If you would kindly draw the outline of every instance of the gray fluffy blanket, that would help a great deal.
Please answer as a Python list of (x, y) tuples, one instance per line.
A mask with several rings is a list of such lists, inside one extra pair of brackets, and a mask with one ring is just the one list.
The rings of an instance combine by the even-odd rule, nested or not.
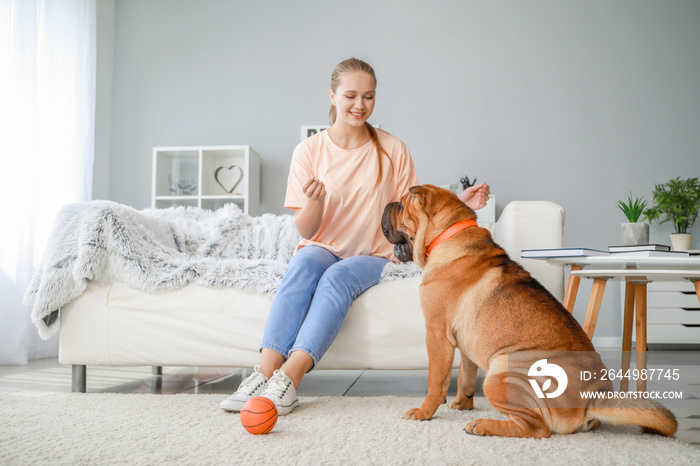
[[(88, 280), (102, 280), (123, 283), (137, 290), (152, 293), (161, 293), (180, 288), (191, 282), (210, 287), (233, 287), (256, 293), (274, 294), (300, 237), (295, 227), (293, 216), (266, 214), (256, 217), (246, 215), (232, 203), (214, 211), (181, 207), (166, 209), (148, 209), (140, 211), (127, 206), (108, 201), (93, 201), (66, 206), (59, 212), (41, 265), (36, 271), (25, 294), (25, 304), (32, 307), (31, 317), (42, 338), (48, 338), (58, 330), (57, 310), (83, 292)], [(412, 264), (402, 265), (389, 264), (384, 270), (383, 281), (420, 275), (419, 269)]]

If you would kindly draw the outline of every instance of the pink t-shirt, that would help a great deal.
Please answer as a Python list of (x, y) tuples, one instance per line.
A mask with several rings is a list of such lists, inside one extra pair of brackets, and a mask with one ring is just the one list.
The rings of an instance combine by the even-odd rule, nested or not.
[(346, 150), (336, 145), (325, 131), (316, 134), (303, 141), (295, 148), (289, 174), (285, 203), (285, 208), (298, 209), (304, 206), (307, 198), (301, 188), (312, 177), (323, 181), (326, 191), (323, 219), (319, 230), (311, 240), (303, 239), (298, 246), (319, 245), (341, 258), (363, 255), (379, 256), (396, 262), (393, 252), (393, 247), (385, 238), (381, 229), (381, 218), (386, 204), (398, 200), (413, 186), (419, 184), (414, 165), (408, 149), (401, 140), (383, 131), (377, 130), (380, 142), (391, 159), (393, 170), (385, 154), (382, 155), (382, 181), (374, 188), (378, 174), (378, 156), (372, 141), (356, 149)]

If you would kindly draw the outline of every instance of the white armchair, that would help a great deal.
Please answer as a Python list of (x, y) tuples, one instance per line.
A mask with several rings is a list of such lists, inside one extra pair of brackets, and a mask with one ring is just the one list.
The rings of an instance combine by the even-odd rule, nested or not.
[(563, 233), (565, 218), (565, 211), (560, 205), (549, 201), (513, 201), (506, 205), (497, 222), (492, 226), (491, 230), (494, 240), (506, 250), (511, 258), (518, 262), (552, 293), (559, 301), (563, 300), (565, 289), (563, 267), (549, 264), (545, 261), (521, 258), (521, 250), (528, 249), (561, 248), (563, 244)]

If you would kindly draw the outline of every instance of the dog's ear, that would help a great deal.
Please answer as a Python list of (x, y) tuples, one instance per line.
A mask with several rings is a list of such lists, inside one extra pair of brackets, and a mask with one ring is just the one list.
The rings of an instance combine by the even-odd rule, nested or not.
[(421, 205), (425, 205), (428, 192), (428, 189), (425, 187), (420, 185), (418, 186), (414, 186), (409, 189), (410, 195), (418, 201)]
[(382, 230), (387, 240), (394, 245), (394, 253), (398, 260), (402, 262), (408, 262), (412, 260), (413, 252), (413, 247), (406, 234), (398, 230), (398, 226), (395, 224), (399, 212), (402, 208), (400, 202), (394, 202), (388, 204), (385, 208), (382, 218), (381, 223)]
[(389, 242), (393, 244), (398, 244), (406, 241), (406, 235), (398, 231), (395, 221), (397, 214), (401, 207), (399, 202), (393, 202), (386, 205), (381, 221), (381, 227), (384, 235)]

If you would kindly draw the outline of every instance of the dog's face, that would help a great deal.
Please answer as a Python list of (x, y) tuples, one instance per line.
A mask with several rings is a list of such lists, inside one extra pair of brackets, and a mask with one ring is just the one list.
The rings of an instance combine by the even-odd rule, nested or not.
[(399, 202), (389, 203), (385, 208), (381, 223), (383, 232), (388, 241), (394, 245), (394, 254), (401, 262), (415, 261), (420, 267), (424, 266), (427, 258), (426, 251), (431, 242), (443, 231), (457, 220), (476, 217), (473, 211), (466, 206), (452, 191), (431, 185), (422, 185), (410, 188), (409, 193), (403, 196)]

